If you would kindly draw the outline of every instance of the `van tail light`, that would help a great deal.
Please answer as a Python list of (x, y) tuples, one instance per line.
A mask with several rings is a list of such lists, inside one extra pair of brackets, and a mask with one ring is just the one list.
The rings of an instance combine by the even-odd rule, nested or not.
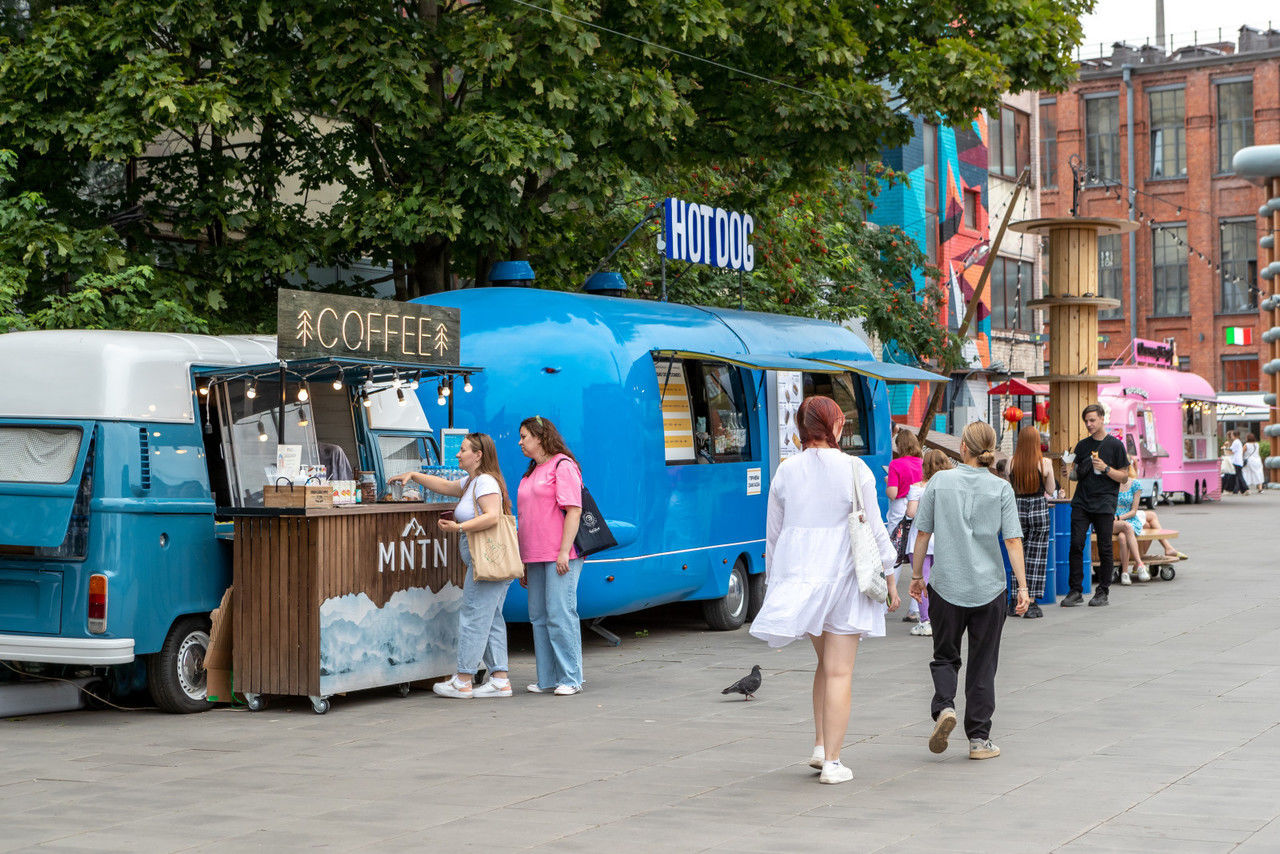
[(89, 585), (88, 610), (88, 632), (98, 634), (105, 633), (107, 624), (108, 581), (106, 576), (102, 574), (95, 574), (90, 576)]

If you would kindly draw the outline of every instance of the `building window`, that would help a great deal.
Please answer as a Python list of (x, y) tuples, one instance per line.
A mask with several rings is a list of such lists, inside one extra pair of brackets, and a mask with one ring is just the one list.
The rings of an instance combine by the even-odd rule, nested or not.
[[(1122, 300), (1122, 253), (1121, 234), (1099, 236), (1098, 241), (1098, 264), (1099, 296), (1118, 300)], [(1119, 307), (1100, 309), (1099, 319), (1119, 319), (1124, 317), (1123, 305)]]
[(1085, 98), (1086, 163), (1090, 182), (1113, 181), (1119, 179), (1119, 143), (1118, 96), (1111, 95), (1102, 97)]
[(991, 325), (993, 329), (1016, 330), (1034, 332), (1034, 311), (1027, 307), (1027, 302), (1034, 298), (1033, 267), (1031, 262), (999, 257), (993, 262), (989, 283), (990, 291)]
[(1151, 178), (1185, 177), (1186, 173), (1185, 138), (1185, 107), (1184, 90), (1180, 88), (1150, 92), (1149, 99), (1150, 148), (1151, 156)]
[(923, 155), (925, 220), (926, 228), (925, 241), (926, 245), (924, 251), (929, 263), (936, 263), (938, 256), (938, 209), (937, 152), (937, 127), (926, 122), (923, 126)]
[(1040, 105), (1040, 169), (1041, 187), (1046, 188), (1057, 188), (1056, 174), (1057, 138), (1056, 100), (1041, 100)]
[(1232, 160), (1236, 152), (1243, 148), (1254, 144), (1253, 113), (1253, 85), (1251, 80), (1218, 84), (1217, 89), (1218, 113), (1218, 171), (1224, 173), (1233, 172)]
[(1256, 285), (1258, 274), (1256, 232), (1254, 220), (1226, 221), (1220, 223), (1220, 276), (1220, 313), (1254, 313), (1258, 310)]
[(1188, 262), (1185, 225), (1165, 226), (1153, 230), (1153, 273), (1154, 295), (1153, 306), (1155, 315), (1184, 315), (1189, 314)]
[(963, 224), (965, 228), (976, 231), (978, 228), (978, 209), (979, 205), (977, 192), (970, 190), (965, 190), (963, 194)]
[(1256, 355), (1223, 355), (1221, 359), (1221, 390), (1228, 392), (1253, 392), (1260, 390), (1259, 359)]
[(1029, 115), (1012, 109), (1003, 105), (998, 114), (989, 117), (988, 124), (990, 141), (989, 150), (989, 172), (1014, 180), (1030, 162), (1030, 135), (1029, 131), (1030, 119)]

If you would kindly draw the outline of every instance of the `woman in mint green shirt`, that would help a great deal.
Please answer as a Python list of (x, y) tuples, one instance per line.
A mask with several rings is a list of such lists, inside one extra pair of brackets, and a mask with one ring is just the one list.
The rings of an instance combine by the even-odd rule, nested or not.
[(1017, 583), (1016, 614), (1022, 615), (1030, 604), (1023, 562), (1022, 533), (1011, 484), (989, 472), (997, 439), (990, 425), (977, 421), (966, 427), (961, 438), (961, 465), (931, 478), (920, 500), (915, 521), (918, 534), (913, 555), (910, 595), (918, 601), (926, 594), (921, 568), (932, 537), (934, 559), (927, 591), (934, 649), (930, 667), (935, 689), (930, 713), (936, 723), (930, 742), (931, 752), (942, 753), (957, 719), (954, 707), (963, 636), (968, 635), (965, 724), (972, 759), (994, 758), (1000, 751), (990, 740), (991, 719), (995, 706), (995, 679), (1001, 635), (1007, 610), (1005, 602), (1006, 580), (1000, 542), (1003, 538)]

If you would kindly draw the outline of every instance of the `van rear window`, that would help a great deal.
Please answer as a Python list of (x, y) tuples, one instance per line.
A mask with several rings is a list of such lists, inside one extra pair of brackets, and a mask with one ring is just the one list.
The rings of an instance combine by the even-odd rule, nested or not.
[(67, 483), (73, 475), (82, 439), (82, 430), (77, 427), (44, 427), (13, 425), (0, 425), (0, 481), (13, 482), (55, 484)]

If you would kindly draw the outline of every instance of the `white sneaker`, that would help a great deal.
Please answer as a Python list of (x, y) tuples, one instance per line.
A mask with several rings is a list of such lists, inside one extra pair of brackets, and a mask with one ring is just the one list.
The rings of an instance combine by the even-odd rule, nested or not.
[(582, 691), (582, 687), (579, 685), (562, 685), (557, 686), (554, 690), (554, 695), (559, 696), (567, 696), (574, 695)]
[(910, 635), (917, 636), (932, 637), (931, 623), (928, 621), (924, 621), (912, 627), (910, 631)]
[(1137, 580), (1140, 582), (1148, 582), (1152, 579), (1150, 573), (1145, 565), (1138, 569), (1137, 574)]
[(831, 762), (824, 762), (821, 774), (819, 778), (819, 782), (825, 784), (838, 784), (847, 782), (853, 779), (853, 771), (838, 761)]
[(457, 679), (455, 675), (448, 680), (441, 682), (435, 683), (432, 687), (433, 692), (438, 695), (449, 698), (469, 699), (473, 698), (474, 694), (472, 690), (461, 691), (462, 684)]
[(819, 770), (823, 768), (825, 757), (825, 751), (823, 746), (814, 746), (811, 757), (808, 761), (809, 767)]
[(476, 697), (511, 697), (513, 692), (509, 680), (502, 680), (501, 684), (491, 678), (484, 683), (473, 688), (472, 695)]
[(1123, 586), (1128, 586), (1132, 584), (1132, 580), (1130, 574), (1127, 572), (1122, 572), (1120, 576), (1120, 584)]
[(551, 693), (551, 689), (543, 689), (536, 683), (531, 683), (526, 686), (527, 692), (537, 694)]

